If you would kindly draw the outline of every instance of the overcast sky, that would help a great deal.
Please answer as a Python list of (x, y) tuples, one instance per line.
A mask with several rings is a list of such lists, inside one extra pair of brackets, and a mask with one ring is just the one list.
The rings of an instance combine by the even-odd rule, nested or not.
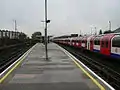
[[(80, 29), (82, 33), (90, 33), (91, 31), (91, 27), (96, 27), (99, 32), (99, 30), (100, 28), (104, 30), (108, 29), (108, 21), (110, 20), (112, 23), (112, 28), (113, 30), (119, 27), (120, 25), (120, 0), (48, 0), (48, 17), (51, 21), (51, 22), (48, 26), (48, 33), (51, 35), (60, 35), (74, 33), (80, 33)], [(13, 30), (14, 26), (13, 20), (16, 19), (17, 21), (17, 25), (18, 31), (22, 31), (26, 33), (27, 33), (30, 37), (32, 33), (36, 31), (42, 31), (40, 32), (44, 33), (44, 24), (40, 22), (42, 21), (40, 20), (44, 20), (44, 0), (0, 0), (0, 29), (6, 29)], [(93, 31), (94, 33), (94, 28)]]

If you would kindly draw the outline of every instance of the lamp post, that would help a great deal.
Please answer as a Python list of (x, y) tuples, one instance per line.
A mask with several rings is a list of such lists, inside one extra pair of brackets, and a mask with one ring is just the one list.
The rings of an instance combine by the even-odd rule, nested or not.
[(48, 41), (47, 30), (47, 23), (50, 23), (50, 20), (47, 20), (47, 0), (45, 0), (45, 39), (44, 37), (45, 43), (45, 50), (46, 56), (46, 60), (48, 60), (48, 54), (47, 45)]

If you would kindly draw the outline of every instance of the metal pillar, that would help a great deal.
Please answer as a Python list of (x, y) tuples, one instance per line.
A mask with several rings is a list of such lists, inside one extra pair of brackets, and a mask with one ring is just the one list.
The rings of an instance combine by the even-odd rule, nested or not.
[(17, 38), (17, 23), (15, 19), (14, 22), (14, 26), (15, 34), (15, 38)]
[(109, 29), (111, 32), (111, 21), (109, 21)]
[(45, 50), (46, 56), (46, 60), (48, 60), (48, 54), (47, 45), (48, 41), (47, 36), (47, 0), (45, 0), (45, 39), (44, 37), (45, 41)]

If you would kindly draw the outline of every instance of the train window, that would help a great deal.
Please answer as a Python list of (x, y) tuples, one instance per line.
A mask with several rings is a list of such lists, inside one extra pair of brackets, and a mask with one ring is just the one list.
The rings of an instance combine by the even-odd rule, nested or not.
[(73, 41), (76, 42), (76, 40)]
[(94, 44), (96, 45), (100, 45), (100, 40), (99, 39), (95, 39)]
[(99, 46), (100, 44), (100, 37), (99, 39)]
[(85, 43), (84, 39), (83, 41), (82, 39), (82, 43)]
[(94, 40), (94, 44), (96, 45), (96, 40)]
[(92, 41), (90, 41), (90, 44), (92, 44)]
[(112, 41), (112, 46), (115, 47), (120, 47), (120, 37), (115, 37)]
[(100, 41), (98, 39), (97, 44), (100, 45)]
[(101, 47), (104, 47), (104, 41), (101, 41)]
[(79, 43), (79, 40), (76, 40), (77, 43)]
[(108, 40), (106, 40), (106, 47), (108, 47)]
[(77, 40), (78, 43), (80, 43), (80, 40)]

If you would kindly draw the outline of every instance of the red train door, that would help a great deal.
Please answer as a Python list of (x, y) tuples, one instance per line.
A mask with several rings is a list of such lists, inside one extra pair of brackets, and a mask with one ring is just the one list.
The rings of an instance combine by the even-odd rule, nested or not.
[(110, 55), (110, 46), (109, 39), (102, 39), (101, 44), (101, 53), (105, 55)]
[(87, 39), (85, 39), (85, 49), (87, 49)]
[(77, 47), (79, 47), (80, 49), (81, 45), (80, 40), (77, 40)]
[(101, 45), (100, 49), (101, 53), (105, 55), (110, 55), (111, 51), (111, 38), (107, 39), (103, 39), (101, 40), (101, 44), (100, 47)]
[(77, 47), (77, 40), (75, 38), (74, 42), (74, 46)]
[(81, 49), (82, 45), (82, 36), (79, 40), (79, 46)]
[(100, 44), (100, 53), (102, 54), (106, 54), (104, 53), (105, 51), (105, 44), (104, 39), (101, 39)]
[(115, 35), (109, 34), (111, 35), (107, 35), (101, 39), (101, 43), (100, 44), (101, 47), (100, 48), (101, 53), (105, 55), (110, 55), (111, 51), (111, 38)]
[(91, 38), (90, 43), (90, 50), (93, 51), (93, 40)]
[(79, 47), (81, 47), (81, 40), (79, 40)]

